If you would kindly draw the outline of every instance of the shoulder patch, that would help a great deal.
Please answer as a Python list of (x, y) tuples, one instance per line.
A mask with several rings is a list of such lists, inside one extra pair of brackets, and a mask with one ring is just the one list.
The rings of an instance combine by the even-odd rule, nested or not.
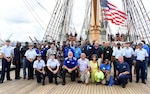
[(74, 60), (78, 60), (74, 57), (73, 58)]
[(69, 58), (67, 57), (64, 59), (67, 60)]

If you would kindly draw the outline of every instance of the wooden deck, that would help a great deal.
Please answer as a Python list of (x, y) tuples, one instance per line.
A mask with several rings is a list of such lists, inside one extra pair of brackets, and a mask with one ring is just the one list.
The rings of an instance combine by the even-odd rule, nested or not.
[[(135, 76), (132, 83), (129, 82), (126, 88), (121, 88), (123, 87), (114, 85), (112, 86), (98, 85), (92, 84), (92, 83), (87, 86), (84, 84), (80, 84), (76, 82), (71, 82), (70, 79), (67, 78), (67, 82), (65, 86), (63, 86), (61, 85), (61, 81), (59, 78), (59, 85), (51, 84), (48, 83), (48, 78), (46, 78), (46, 84), (47, 85), (43, 86), (40, 84), (36, 83), (36, 79), (32, 80), (23, 79), (17, 80), (14, 79), (14, 71), (11, 71), (11, 79), (12, 77), (13, 81), (4, 81), (4, 83), (2, 84), (0, 84), (0, 94), (150, 94), (150, 74), (148, 80), (146, 85), (145, 85), (141, 83), (135, 83)], [(22, 71), (21, 72), (22, 74)]]

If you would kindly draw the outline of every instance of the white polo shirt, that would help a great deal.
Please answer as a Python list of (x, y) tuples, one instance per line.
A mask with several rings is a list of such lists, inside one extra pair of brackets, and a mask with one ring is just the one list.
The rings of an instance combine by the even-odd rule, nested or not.
[(146, 50), (142, 48), (140, 51), (140, 49), (136, 49), (135, 52), (135, 54), (134, 54), (137, 58), (137, 60), (145, 60), (145, 57), (148, 57), (148, 54)]
[(124, 51), (125, 55), (123, 55), (127, 58), (131, 58), (132, 55), (134, 55), (134, 52), (133, 48), (129, 47), (128, 48), (126, 47), (125, 46)]
[(49, 67), (53, 69), (56, 68), (57, 66), (61, 66), (60, 65), (57, 59), (51, 60), (53, 59), (48, 59), (47, 64), (47, 66), (51, 66)]
[(83, 72), (88, 68), (86, 67), (90, 67), (90, 65), (89, 60), (85, 58), (84, 60), (80, 58), (78, 61), (79, 70), (82, 72)]
[(33, 68), (42, 69), (44, 66), (45, 68), (45, 64), (44, 60), (39, 60), (41, 61), (36, 60), (35, 62), (34, 60)]
[(13, 53), (13, 48), (10, 46), (5, 45), (5, 46), (2, 47), (1, 52), (1, 53), (5, 54), (6, 57), (10, 57)]
[(35, 50), (34, 49), (30, 50), (30, 49), (26, 51), (25, 56), (31, 58), (29, 59), (34, 59), (32, 58), (36, 57), (36, 55), (37, 55)]

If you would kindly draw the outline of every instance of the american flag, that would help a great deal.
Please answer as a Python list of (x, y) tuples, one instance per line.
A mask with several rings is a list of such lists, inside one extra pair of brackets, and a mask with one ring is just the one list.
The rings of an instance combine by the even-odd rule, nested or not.
[(100, 0), (101, 5), (103, 14), (104, 14), (104, 20), (106, 20), (110, 21), (114, 24), (119, 25), (124, 25), (124, 24), (126, 20), (126, 15), (127, 17), (126, 13), (120, 10), (119, 9), (119, 8), (106, 0)]

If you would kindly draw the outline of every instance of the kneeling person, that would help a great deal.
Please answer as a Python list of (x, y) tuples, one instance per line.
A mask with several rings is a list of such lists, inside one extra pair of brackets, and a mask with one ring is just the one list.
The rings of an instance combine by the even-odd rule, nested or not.
[(35, 69), (36, 79), (37, 77), (37, 82), (40, 83), (42, 78), (43, 80), (43, 85), (45, 85), (45, 69), (44, 71), (45, 64), (44, 60), (41, 59), (41, 55), (39, 53), (37, 56), (37, 60), (35, 61), (34, 62), (33, 68)]
[(100, 65), (100, 69), (104, 74), (105, 75), (105, 79), (102, 80), (102, 84), (108, 85), (109, 83), (111, 70), (111, 65), (110, 67), (109, 60), (107, 59), (105, 59), (104, 63)]
[(83, 53), (82, 52), (81, 57), (78, 61), (79, 72), (80, 80), (82, 80), (77, 82), (81, 83), (80, 82), (84, 83), (85, 81), (86, 86), (89, 82), (90, 74), (89, 69), (90, 71), (90, 65), (89, 61), (86, 57), (85, 53)]
[(122, 86), (124, 89), (127, 83), (128, 78), (129, 80), (130, 74), (130, 68), (128, 64), (129, 63), (124, 62), (123, 56), (120, 56), (118, 59), (119, 63), (118, 61), (117, 66), (116, 73), (117, 77), (115, 79), (115, 84), (122, 84)]
[(53, 81), (53, 76), (55, 79), (55, 84), (58, 85), (57, 79), (57, 75), (59, 68), (60, 65), (57, 59), (55, 59), (55, 55), (53, 54), (51, 54), (50, 57), (47, 62), (48, 73), (49, 83), (52, 83)]
[(66, 58), (65, 58), (63, 66), (63, 70), (62, 79), (62, 85), (65, 85), (66, 81), (66, 79), (65, 81), (66, 76), (67, 71), (71, 76), (71, 81), (75, 81), (76, 77), (76, 72), (75, 71), (77, 68), (78, 67), (77, 60), (74, 56), (73, 58), (73, 54), (70, 50), (68, 53), (68, 57)]

